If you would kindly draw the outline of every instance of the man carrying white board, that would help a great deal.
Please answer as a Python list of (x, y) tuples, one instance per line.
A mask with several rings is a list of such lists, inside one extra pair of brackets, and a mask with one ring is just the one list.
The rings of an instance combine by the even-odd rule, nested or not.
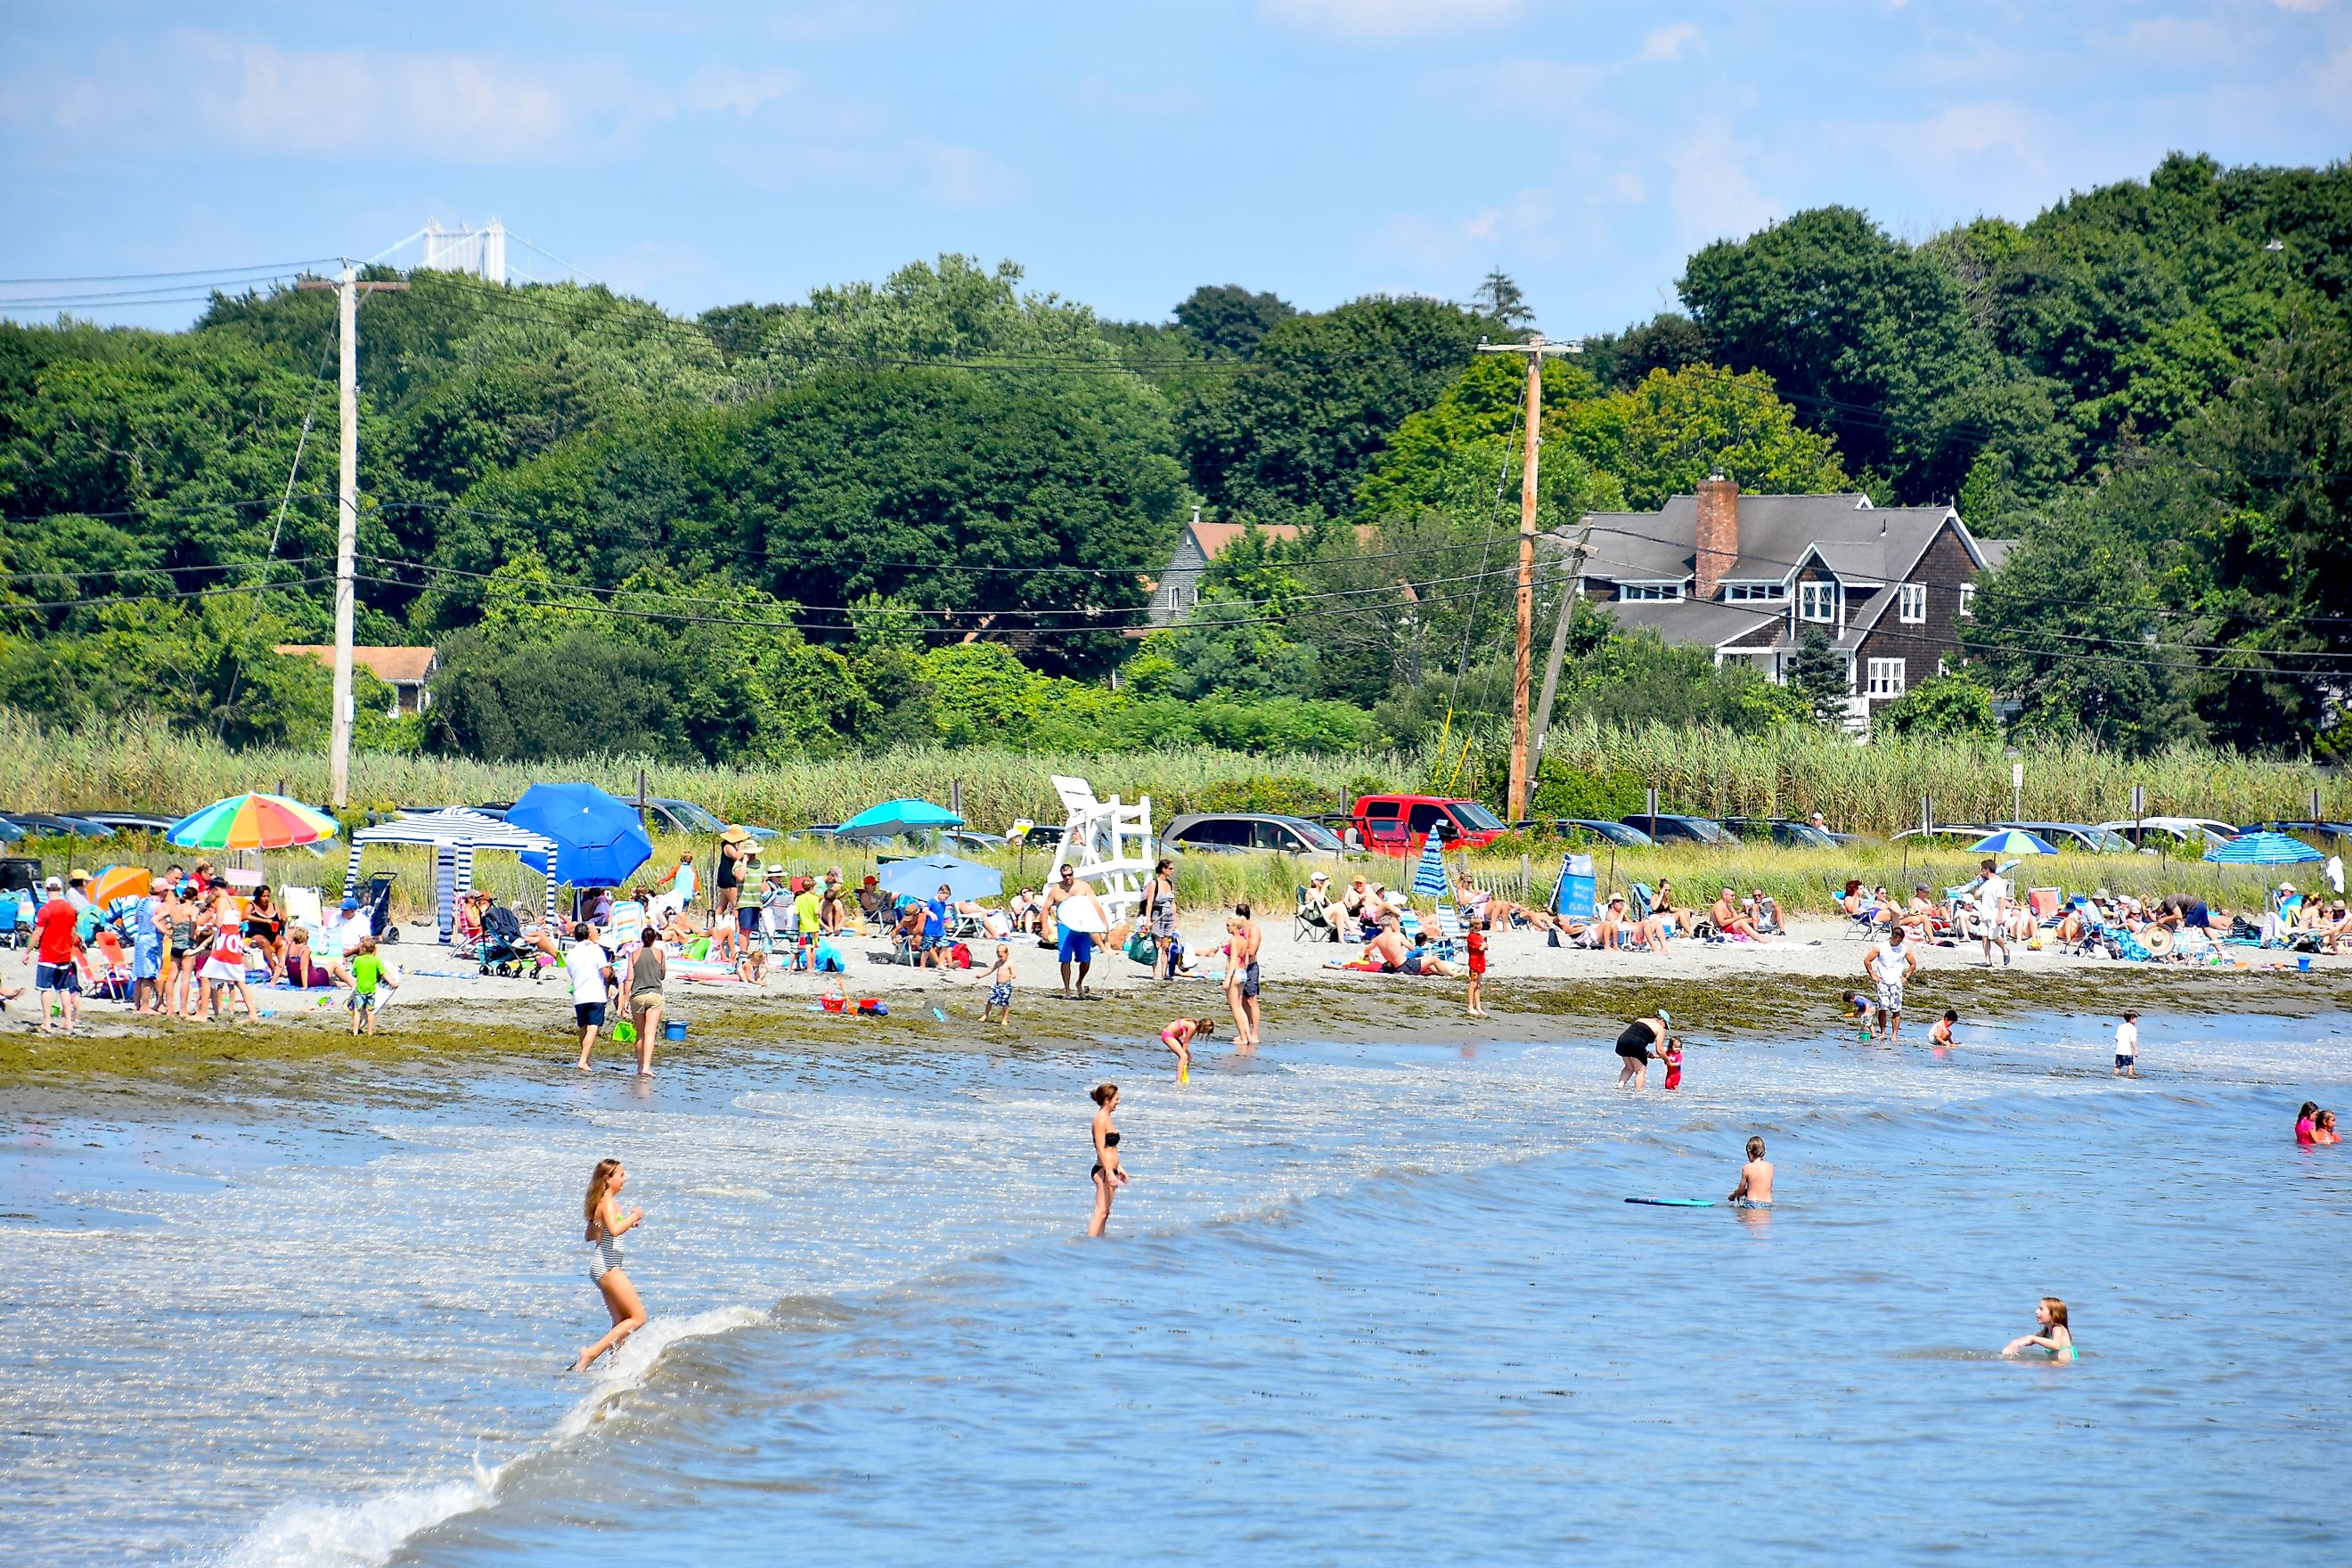
[(1074, 866), (1065, 863), (1060, 869), (1059, 878), (1048, 890), (1045, 903), (1045, 919), (1057, 930), (1057, 952), (1065, 998), (1085, 998), (1094, 950), (1094, 936), (1108, 928), (1107, 914), (1087, 881), (1076, 878)]

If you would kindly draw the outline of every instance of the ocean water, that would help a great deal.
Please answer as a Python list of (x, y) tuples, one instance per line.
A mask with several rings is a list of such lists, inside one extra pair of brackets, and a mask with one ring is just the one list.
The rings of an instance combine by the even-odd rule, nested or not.
[[(1953, 1053), (1858, 1045), (1849, 1035), (1695, 1048), (1680, 1092), (1620, 1093), (1607, 1047), (1282, 1046), (1248, 1059), (1215, 1052), (1179, 1088), (1162, 1053), (764, 1052), (638, 1084), (563, 1071), (373, 1096), (365, 1110), (248, 1104), (175, 1120), (13, 1119), (0, 1153), (0, 1235), (11, 1259), (0, 1333), (0, 1535), (24, 1561), (259, 1563), (773, 1563), (1010, 1564), (1107, 1553), (1129, 1563), (1646, 1562), (1675, 1552), (1746, 1563), (2340, 1561), (2347, 1546), (2344, 1246), (2352, 1215), (2352, 1158), (2291, 1142), (2300, 1100), (2352, 1109), (2352, 1018), (2148, 1017), (2139, 1081), (2112, 1079), (2103, 1022), (2029, 1016), (1968, 1030)], [(583, 1379), (555, 1370), (603, 1327), (575, 1217), (589, 1163), (622, 1156), (648, 1220), (625, 1245), (655, 1321), (607, 1370)], [(1088, 1086), (1119, 1080), (1129, 1186), (1103, 1242), (1086, 1241)], [(1770, 1212), (1628, 1206), (1626, 1195), (1721, 1197), (1751, 1131), (1769, 1140), (1781, 1203)], [(2067, 1298), (2083, 1358), (2072, 1367), (1997, 1359), (2044, 1292)]]

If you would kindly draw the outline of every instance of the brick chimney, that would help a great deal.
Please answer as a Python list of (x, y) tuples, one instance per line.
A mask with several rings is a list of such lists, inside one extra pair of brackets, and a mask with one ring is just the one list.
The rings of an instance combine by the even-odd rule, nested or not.
[(1738, 484), (1717, 472), (1696, 486), (1696, 565), (1695, 599), (1709, 603), (1715, 598), (1718, 583), (1738, 559)]

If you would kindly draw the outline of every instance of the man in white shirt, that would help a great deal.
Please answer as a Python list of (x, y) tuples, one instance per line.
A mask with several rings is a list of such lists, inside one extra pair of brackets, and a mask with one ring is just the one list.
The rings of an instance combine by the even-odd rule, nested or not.
[(589, 1070), (591, 1056), (599, 1030), (604, 1025), (611, 989), (618, 981), (609, 952), (594, 939), (593, 928), (583, 921), (573, 926), (574, 943), (563, 960), (571, 984), (580, 1037), (579, 1070)]
[(2137, 1025), (2137, 1012), (2126, 1009), (2116, 1033), (2114, 1076), (2136, 1077), (2136, 1067), (2138, 1035)]
[(1972, 885), (1986, 966), (1991, 966), (1993, 948), (1997, 942), (2000, 948), (2002, 966), (2006, 967), (2011, 960), (2009, 938), (2002, 921), (2003, 907), (2011, 890), (2009, 882), (2000, 875), (1994, 859), (1987, 858), (1981, 862), (1981, 874)]
[(1889, 929), (1885, 938), (1871, 949), (1864, 961), (1864, 974), (1874, 983), (1878, 1027), (1889, 1045), (1896, 1044), (1904, 1002), (1904, 985), (1918, 967), (1916, 949), (1906, 946), (1905, 930), (1899, 925)]

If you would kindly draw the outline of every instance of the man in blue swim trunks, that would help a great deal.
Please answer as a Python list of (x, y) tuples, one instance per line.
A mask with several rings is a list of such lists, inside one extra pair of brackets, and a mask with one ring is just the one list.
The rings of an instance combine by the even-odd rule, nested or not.
[[(1076, 878), (1074, 866), (1065, 863), (1059, 869), (1058, 879), (1047, 891), (1044, 911), (1046, 919), (1057, 931), (1057, 952), (1065, 997), (1076, 999), (1087, 995), (1086, 984), (1094, 953), (1093, 934), (1072, 930), (1060, 920), (1061, 906), (1074, 899), (1092, 899), (1091, 885)], [(1073, 986), (1073, 965), (1076, 969), (1076, 990)]]

